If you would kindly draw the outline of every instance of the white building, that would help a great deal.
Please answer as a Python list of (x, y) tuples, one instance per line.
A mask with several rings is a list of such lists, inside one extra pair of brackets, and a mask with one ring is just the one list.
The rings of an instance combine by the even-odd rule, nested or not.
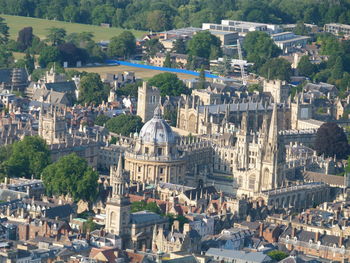
[(307, 42), (310, 38), (311, 37), (305, 36), (296, 35), (292, 32), (284, 32), (280, 33), (272, 34), (271, 37), (275, 43), (279, 48), (283, 50), (284, 53), (289, 53), (291, 52), (296, 48), (306, 47)]

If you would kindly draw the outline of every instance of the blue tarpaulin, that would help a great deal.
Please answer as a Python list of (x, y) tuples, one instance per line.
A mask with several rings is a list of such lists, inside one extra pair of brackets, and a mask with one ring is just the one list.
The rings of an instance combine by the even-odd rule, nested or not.
[[(167, 71), (165, 72), (179, 73), (192, 75), (197, 77), (199, 76), (199, 72), (183, 69), (170, 68), (164, 67), (160, 67), (148, 65), (141, 64), (124, 61), (114, 60), (107, 60), (106, 63), (110, 65), (122, 65), (126, 66), (142, 68), (154, 70)], [(205, 77), (208, 78), (218, 78), (218, 76), (211, 74), (205, 73)]]

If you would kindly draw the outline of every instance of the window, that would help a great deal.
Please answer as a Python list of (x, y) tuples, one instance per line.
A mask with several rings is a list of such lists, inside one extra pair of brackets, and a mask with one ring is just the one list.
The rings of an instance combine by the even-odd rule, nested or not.
[(141, 172), (141, 166), (138, 167), (138, 172)]
[(145, 147), (145, 153), (148, 154), (149, 152), (149, 148), (147, 147)]
[(157, 149), (158, 155), (162, 155), (162, 148), (159, 148)]
[(160, 168), (160, 174), (163, 174), (164, 170), (163, 168)]

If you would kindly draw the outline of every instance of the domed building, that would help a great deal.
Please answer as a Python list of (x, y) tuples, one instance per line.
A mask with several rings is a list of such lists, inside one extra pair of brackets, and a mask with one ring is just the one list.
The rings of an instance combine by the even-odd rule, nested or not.
[(178, 148), (177, 144), (179, 139), (165, 120), (163, 119), (160, 107), (156, 107), (153, 118), (146, 123), (142, 128), (139, 135), (136, 139), (135, 146), (130, 150), (125, 152), (125, 169), (130, 172), (130, 180), (132, 181), (150, 183), (167, 182), (179, 184), (184, 183), (186, 170), (186, 164), (185, 155)]

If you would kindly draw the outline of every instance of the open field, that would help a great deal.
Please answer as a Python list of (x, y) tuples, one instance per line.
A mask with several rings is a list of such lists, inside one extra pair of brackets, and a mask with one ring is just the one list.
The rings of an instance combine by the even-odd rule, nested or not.
[[(25, 27), (33, 27), (33, 33), (42, 39), (44, 39), (47, 34), (47, 29), (52, 27), (56, 27), (65, 28), (68, 34), (75, 32), (77, 33), (82, 32), (90, 32), (94, 33), (94, 37), (95, 41), (108, 40), (112, 37), (120, 34), (125, 29), (112, 27), (110, 28), (106, 28), (98, 26), (74, 23), (41, 19), (35, 18), (16, 16), (4, 15), (0, 15), (2, 17), (7, 20), (6, 22), (10, 28), (10, 37), (13, 39), (17, 39), (18, 31)], [(141, 36), (147, 32), (131, 30), (137, 38)]]
[[(142, 78), (142, 79), (146, 80), (153, 77), (153, 76), (164, 72), (165, 71), (147, 69), (135, 67), (125, 66), (118, 65), (120, 66), (109, 66), (93, 67), (71, 68), (69, 69), (71, 69), (79, 71), (94, 72), (99, 74), (103, 77), (104, 74), (108, 73), (112, 73), (116, 74), (118, 73), (122, 73), (125, 71), (131, 71), (135, 72), (135, 76), (138, 78)], [(195, 78), (195, 76), (186, 74), (177, 73), (178, 77), (181, 79), (191, 79)]]

